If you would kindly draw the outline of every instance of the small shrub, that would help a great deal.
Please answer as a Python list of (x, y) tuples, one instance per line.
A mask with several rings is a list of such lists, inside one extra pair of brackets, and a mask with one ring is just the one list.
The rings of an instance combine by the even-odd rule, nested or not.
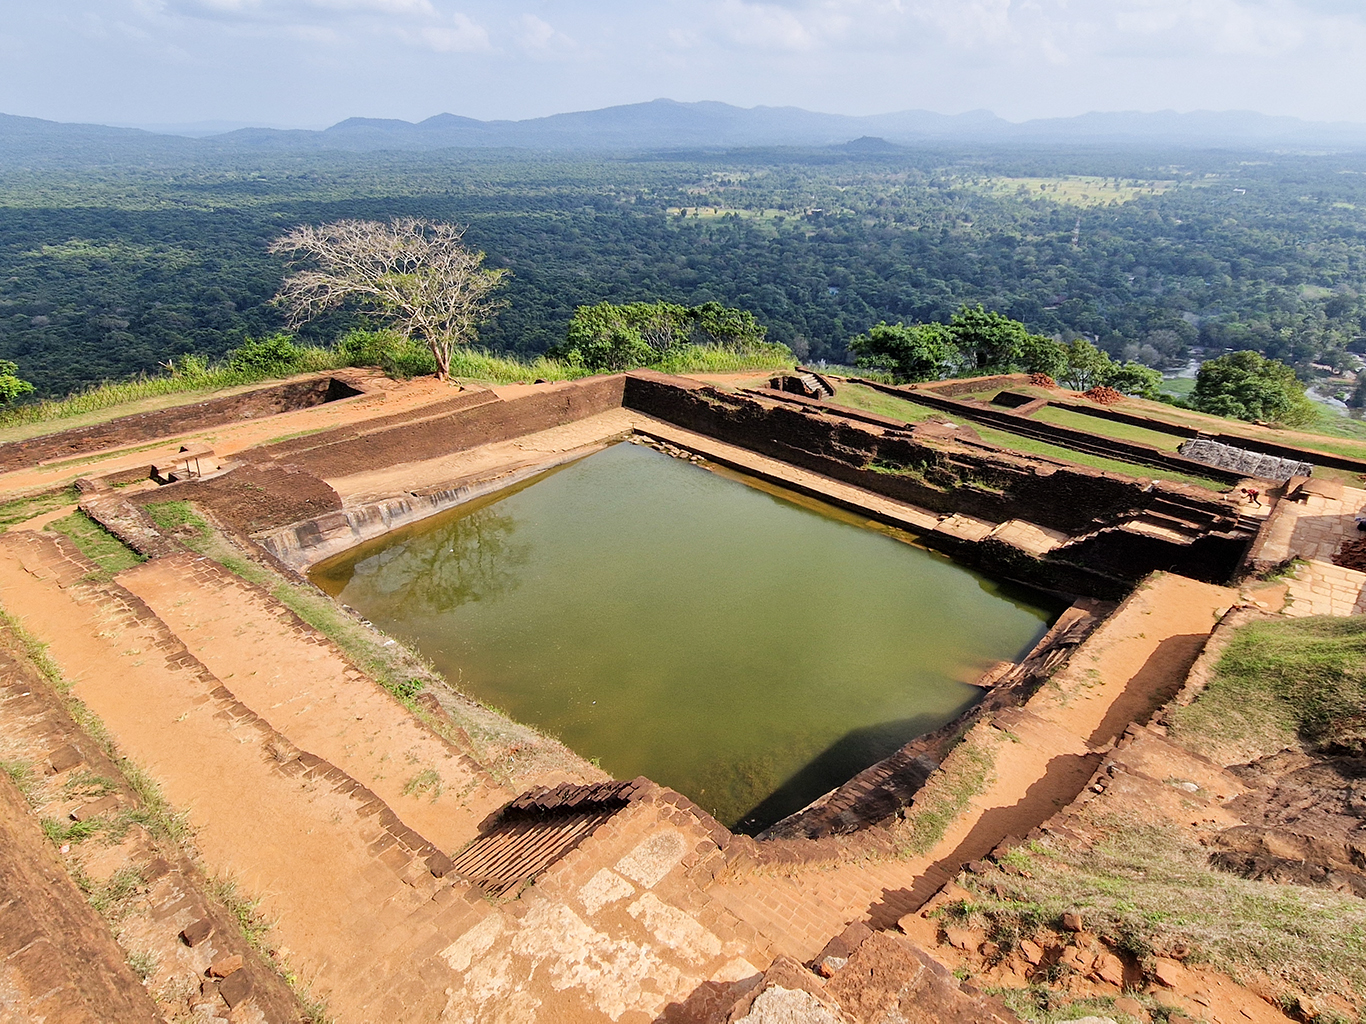
[(405, 340), (404, 344), (392, 347), (384, 353), (380, 364), (386, 374), (397, 379), (408, 379), (414, 377), (435, 374), (437, 370), (435, 359), (426, 345), (412, 340)]
[(285, 375), (299, 371), (302, 360), (302, 351), (293, 341), (291, 335), (275, 334), (261, 339), (247, 338), (242, 345), (228, 353), (227, 360), (228, 367), (240, 373), (264, 377)]
[(159, 958), (153, 951), (140, 950), (129, 953), (126, 959), (128, 966), (138, 975), (141, 980), (145, 981), (157, 972), (159, 964)]

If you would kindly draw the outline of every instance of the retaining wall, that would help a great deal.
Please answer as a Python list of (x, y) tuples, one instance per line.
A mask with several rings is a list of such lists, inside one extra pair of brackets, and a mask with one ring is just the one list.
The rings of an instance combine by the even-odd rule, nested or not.
[(125, 416), (102, 423), (0, 445), (0, 471), (8, 471), (68, 456), (79, 456), (116, 446), (161, 438), (251, 418), (259, 418), (312, 407), (323, 403), (357, 397), (362, 394), (364, 373), (340, 371), (166, 409)]
[(1204, 489), (1165, 483), (1152, 486), (1131, 478), (1082, 467), (1060, 466), (1002, 452), (975, 451), (958, 445), (931, 446), (902, 433), (886, 434), (784, 403), (780, 405), (727, 394), (697, 382), (641, 371), (626, 376), (625, 405), (691, 430), (938, 513), (961, 513), (994, 522), (1018, 519), (1070, 533), (1090, 532), (1099, 520), (1149, 506), (1154, 497), (1168, 497), (1216, 516), (1233, 515), (1229, 503)]
[(1150, 446), (1103, 437), (1082, 430), (1030, 419), (1024, 416), (929, 393), (924, 389), (907, 389), (859, 379), (858, 383), (901, 398), (1000, 428), (1009, 432), (1117, 460), (1217, 480), (1232, 486), (1242, 479), (1242, 475), (1177, 455), (1167, 453)]
[(361, 424), (362, 432), (353, 427), (339, 428), (256, 450), (244, 456), (253, 462), (286, 462), (320, 478), (334, 478), (437, 458), (483, 445), (500, 442), (583, 419), (623, 405), (624, 378), (620, 375), (593, 377), (504, 401), (486, 392), (472, 392), (468, 404), (444, 415), (397, 423), (385, 429), (374, 429), (374, 424)]

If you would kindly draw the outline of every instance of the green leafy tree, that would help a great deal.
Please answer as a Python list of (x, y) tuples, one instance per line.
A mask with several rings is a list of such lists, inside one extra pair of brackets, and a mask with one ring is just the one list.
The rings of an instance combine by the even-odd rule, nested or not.
[(1109, 355), (1085, 339), (1077, 339), (1062, 346), (1065, 358), (1065, 367), (1058, 379), (1075, 390), (1084, 391), (1101, 384), (1108, 384), (1114, 369), (1114, 364)]
[(1039, 335), (1026, 335), (1022, 343), (1019, 365), (1024, 372), (1046, 374), (1058, 380), (1066, 370), (1067, 359), (1064, 346), (1050, 338)]
[(1288, 426), (1302, 426), (1314, 420), (1315, 410), (1291, 367), (1251, 351), (1240, 351), (1206, 361), (1199, 368), (1191, 398), (1192, 407), (1202, 412), (1251, 421), (1262, 421)]
[(594, 370), (613, 371), (657, 364), (666, 355), (688, 345), (712, 345), (740, 351), (762, 344), (767, 330), (747, 311), (729, 308), (713, 301), (691, 308), (664, 302), (618, 304), (604, 301), (590, 306), (579, 306), (571, 318), (564, 343), (551, 350), (551, 355)]
[(1163, 378), (1159, 371), (1140, 363), (1129, 361), (1121, 365), (1113, 365), (1104, 383), (1125, 394), (1148, 399), (1156, 399)]
[(859, 366), (888, 373), (898, 382), (914, 382), (938, 379), (952, 372), (962, 356), (953, 333), (945, 325), (934, 323), (910, 325), (884, 323), (872, 327), (867, 333), (850, 340), (849, 345)]
[(32, 393), (35, 389), (34, 385), (18, 376), (18, 366), (14, 361), (0, 359), (0, 405), (10, 405), (21, 395)]
[(979, 304), (974, 307), (963, 305), (951, 319), (949, 326), (959, 347), (967, 357), (974, 361), (976, 372), (983, 374), (1009, 372), (1016, 367), (1024, 351), (1029, 333), (1023, 324), (995, 311), (987, 311)]

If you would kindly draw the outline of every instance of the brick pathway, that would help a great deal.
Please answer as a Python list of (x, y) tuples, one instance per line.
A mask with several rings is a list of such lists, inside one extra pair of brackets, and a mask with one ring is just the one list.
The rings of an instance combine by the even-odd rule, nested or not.
[[(1345, 616), (1366, 613), (1366, 572), (1344, 568), (1325, 561), (1312, 560), (1297, 567), (1293, 573), (1286, 577), (1287, 597), (1283, 613), (1289, 616), (1300, 617), (1319, 615)], [(1353, 540), (1357, 532), (1353, 529)]]
[(1279, 500), (1272, 511), (1265, 535), (1258, 541), (1256, 557), (1259, 563), (1273, 564), (1284, 562), (1294, 557), (1329, 562), (1345, 541), (1358, 539), (1361, 535), (1356, 528), (1354, 515), (1366, 507), (1366, 490), (1344, 487), (1341, 499), (1308, 493), (1302, 500)]

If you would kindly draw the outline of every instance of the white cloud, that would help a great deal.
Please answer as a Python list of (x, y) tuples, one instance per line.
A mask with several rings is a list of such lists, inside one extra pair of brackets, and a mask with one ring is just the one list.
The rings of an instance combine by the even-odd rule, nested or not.
[(426, 25), (414, 31), (400, 30), (399, 36), (409, 42), (416, 42), (438, 53), (461, 52), (471, 52), (490, 49), (489, 34), (485, 28), (460, 12), (440, 24)]
[(517, 18), (514, 24), (519, 43), (524, 48), (530, 51), (543, 53), (558, 50), (576, 49), (576, 44), (573, 39), (536, 15), (525, 13)]

